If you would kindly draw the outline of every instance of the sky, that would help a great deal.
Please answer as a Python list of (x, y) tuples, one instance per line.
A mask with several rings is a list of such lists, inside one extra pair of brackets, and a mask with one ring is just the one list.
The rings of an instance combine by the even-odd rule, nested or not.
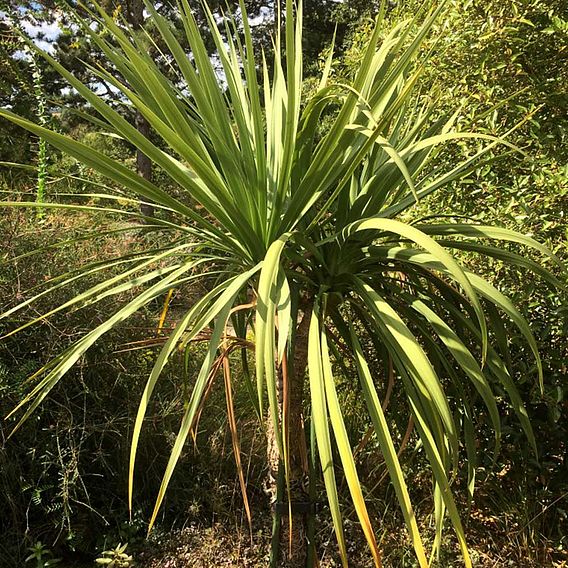
[[(57, 17), (52, 23), (42, 22), (37, 23), (34, 18), (31, 16), (21, 20), (22, 27), (25, 32), (40, 48), (51, 54), (55, 51), (54, 50), (52, 43), (61, 33), (59, 20)], [(272, 17), (272, 11), (267, 5), (260, 8), (259, 15), (249, 20), (249, 24), (253, 27), (263, 23)], [(7, 16), (6, 12), (0, 10), (0, 21), (6, 20)], [(25, 52), (16, 52), (15, 57), (25, 57)]]
[[(54, 51), (52, 43), (61, 33), (60, 25), (57, 17), (52, 23), (43, 22), (37, 23), (31, 14), (29, 17), (22, 18), (20, 22), (24, 32), (42, 49), (50, 53)], [(0, 21), (8, 20), (6, 11), (0, 11)], [(14, 57), (26, 57), (25, 52), (19, 51), (14, 53)], [(26, 13), (21, 11), (22, 15)]]
[(50, 53), (53, 52), (52, 42), (60, 35), (61, 31), (58, 20), (51, 23), (43, 22), (38, 25), (29, 20), (22, 20), (22, 26), (27, 35), (34, 40), (35, 43), (42, 49)]
[[(27, 36), (31, 38), (38, 47), (50, 54), (54, 53), (54, 48), (53, 43), (62, 32), (60, 22), (60, 18), (56, 16), (53, 22), (38, 21), (34, 18), (32, 13), (21, 7), (19, 11), (21, 15), (20, 24)], [(273, 9), (268, 6), (262, 6), (257, 16), (249, 19), (249, 25), (252, 27), (271, 21), (273, 17)], [(212, 60), (217, 70), (220, 82), (225, 82), (225, 77), (218, 57), (213, 55)], [(24, 50), (20, 50), (13, 53), (13, 57), (17, 59), (28, 59), (30, 56), (28, 52)], [(0, 10), (0, 21), (7, 19), (7, 13)], [(116, 89), (111, 86), (112, 91)]]

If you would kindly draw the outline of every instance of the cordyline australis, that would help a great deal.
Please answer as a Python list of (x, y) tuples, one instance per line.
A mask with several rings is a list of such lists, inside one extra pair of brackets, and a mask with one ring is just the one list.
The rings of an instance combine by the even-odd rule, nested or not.
[[(503, 293), (457, 260), (452, 251), (465, 251), (535, 272), (555, 287), (563, 286), (549, 270), (510, 248), (509, 243), (530, 248), (559, 263), (549, 250), (528, 236), (495, 226), (412, 218), (414, 203), (472, 172), (502, 140), (483, 135), (453, 132), (455, 117), (437, 118), (434, 102), (414, 89), (427, 58), (421, 49), (443, 7), (421, 11), (415, 18), (386, 30), (384, 3), (351, 85), (333, 83), (331, 52), (325, 63), (318, 88), (304, 101), (302, 90), (302, 6), (289, 0), (277, 11), (271, 72), (265, 56), (257, 63), (244, 4), (240, 5), (241, 18), (220, 20), (202, 4), (224, 73), (220, 81), (187, 0), (180, 0), (179, 9), (191, 57), (185, 52), (171, 26), (150, 3), (145, 6), (177, 72), (176, 81), (164, 76), (147, 47), (156, 40), (109, 16), (96, 5), (90, 16), (98, 25), (83, 21), (84, 31), (106, 56), (109, 69), (91, 69), (101, 80), (121, 92), (125, 102), (148, 122), (159, 145), (152, 142), (48, 54), (39, 51), (97, 113), (97, 122), (141, 151), (182, 190), (173, 195), (97, 150), (1, 109), (0, 116), (17, 123), (113, 182), (98, 198), (124, 203), (125, 196), (153, 204), (162, 214), (150, 220), (145, 230), (174, 235), (156, 248), (87, 265), (81, 273), (54, 278), (45, 290), (1, 315), (6, 319), (48, 292), (113, 267), (115, 273), (35, 321), (62, 310), (83, 307), (135, 288), (136, 295), (38, 372), (36, 385), (18, 407), (25, 421), (69, 369), (100, 337), (151, 301), (200, 280), (208, 282), (208, 292), (185, 311), (159, 353), (143, 393), (134, 428), (130, 464), (130, 505), (139, 437), (152, 392), (172, 354), (207, 334), (207, 349), (194, 383), (149, 524), (154, 522), (175, 467), (217, 372), (223, 372), (233, 444), (248, 515), (250, 519), (232, 399), (231, 351), (243, 351), (241, 380), (245, 382), (267, 435), (270, 480), (276, 497), (272, 565), (315, 565), (313, 514), (297, 504), (314, 499), (314, 479), (319, 463), (343, 565), (348, 565), (334, 461), (340, 461), (352, 502), (376, 565), (381, 566), (380, 554), (363, 493), (336, 383), (338, 367), (365, 404), (376, 447), (387, 466), (420, 567), (429, 565), (401, 467), (385, 403), (383, 373), (370, 371), (369, 360), (403, 391), (407, 405), (397, 412), (410, 416), (433, 475), (436, 534), (430, 554), (434, 557), (440, 546), (444, 518), (448, 516), (458, 538), (465, 566), (471, 566), (462, 523), (450, 487), (450, 478), (458, 469), (461, 431), (468, 463), (468, 492), (473, 495), (475, 474), (474, 405), (485, 405), (499, 451), (500, 425), (496, 396), (505, 392), (536, 454), (533, 432), (509, 369), (505, 319), (516, 326), (531, 349), (542, 385), (542, 369), (536, 343), (525, 319)], [(473, 136), (485, 144), (476, 154), (445, 168), (434, 160), (444, 143)], [(122, 208), (47, 203), (43, 206), (133, 216)], [(246, 349), (255, 350), (256, 385), (248, 372)], [(325, 114), (331, 124), (321, 133), (320, 120)], [(24, 202), (2, 203), (7, 206), (35, 206)]]

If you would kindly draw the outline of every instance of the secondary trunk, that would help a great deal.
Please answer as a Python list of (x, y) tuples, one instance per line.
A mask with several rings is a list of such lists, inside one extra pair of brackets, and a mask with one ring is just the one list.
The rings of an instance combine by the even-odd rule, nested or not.
[[(126, 19), (135, 31), (141, 30), (144, 22), (144, 4), (143, 0), (129, 0), (126, 4)], [(149, 181), (152, 179), (152, 162), (144, 153), (137, 149), (136, 154), (137, 171), (140, 176)], [(138, 132), (149, 139), (150, 131), (150, 126), (148, 122), (140, 112), (136, 110), (135, 123)], [(153, 204), (140, 204), (140, 212), (147, 217), (153, 217), (155, 212)]]
[[(275, 520), (275, 534), (279, 544), (279, 554), (278, 565), (284, 568), (303, 568), (306, 564), (308, 548), (307, 533), (307, 517), (310, 511), (310, 507), (307, 484), (308, 480), (308, 466), (303, 411), (304, 380), (307, 363), (308, 333), (311, 316), (311, 309), (306, 309), (296, 331), (295, 340), (294, 357), (292, 363), (284, 361), (278, 376), (278, 388), (280, 420), (286, 423), (288, 458), (289, 490), (284, 486), (283, 491), (278, 492), (278, 480), (283, 478), (283, 462), (279, 454), (272, 420), (268, 420), (267, 428), (268, 446), (268, 470), (267, 488), (272, 500), (273, 513)], [(290, 506), (292, 514), (289, 518)]]
[[(152, 177), (152, 162), (146, 155), (139, 150), (137, 150), (136, 154), (137, 168), (138, 174), (146, 180), (151, 181)], [(148, 138), (150, 133), (150, 127), (148, 121), (137, 111), (136, 120), (136, 126), (138, 131), (146, 137)], [(147, 203), (142, 203), (140, 206), (140, 212), (147, 217), (154, 217), (154, 205)]]

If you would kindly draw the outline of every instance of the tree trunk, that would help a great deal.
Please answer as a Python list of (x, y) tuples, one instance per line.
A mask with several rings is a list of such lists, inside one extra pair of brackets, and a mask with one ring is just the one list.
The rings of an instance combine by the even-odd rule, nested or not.
[[(152, 162), (146, 155), (139, 150), (138, 149), (136, 155), (137, 167), (137, 171), (140, 176), (149, 181), (152, 179)], [(138, 131), (146, 137), (148, 138), (150, 133), (150, 126), (147, 120), (138, 112), (136, 114), (136, 126)], [(154, 217), (154, 205), (147, 203), (142, 203), (140, 206), (140, 212), (147, 217)]]
[[(304, 378), (307, 365), (308, 334), (312, 308), (305, 310), (301, 321), (296, 330), (293, 365), (284, 361), (278, 377), (279, 412), (281, 421), (286, 420), (288, 437), (289, 477), (289, 495), (285, 485), (283, 491), (278, 492), (278, 479), (283, 477), (283, 462), (279, 454), (273, 425), (270, 417), (267, 424), (268, 458), (269, 469), (267, 483), (267, 488), (272, 500), (273, 514), (275, 518), (275, 529), (279, 544), (279, 565), (283, 568), (303, 568), (306, 564), (308, 550), (307, 531), (307, 518), (310, 511), (309, 495), (307, 489), (308, 470), (306, 440), (304, 428), (303, 405)], [(289, 513), (290, 502), (292, 506), (291, 524)]]
[[(144, 21), (144, 4), (143, 0), (129, 0), (126, 4), (126, 18), (128, 22), (132, 27), (135, 32), (142, 28)], [(140, 176), (149, 181), (152, 179), (152, 162), (144, 153), (137, 149), (136, 154), (137, 171)], [(135, 124), (138, 131), (147, 138), (149, 138), (150, 130), (150, 126), (148, 122), (140, 112), (136, 110), (135, 120)], [(151, 204), (140, 204), (140, 212), (149, 218), (154, 216), (154, 206)]]

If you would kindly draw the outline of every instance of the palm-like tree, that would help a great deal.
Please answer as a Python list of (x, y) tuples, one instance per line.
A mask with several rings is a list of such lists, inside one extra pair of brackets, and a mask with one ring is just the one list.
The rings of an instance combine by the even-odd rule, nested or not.
[[(108, 129), (134, 145), (182, 189), (177, 198), (92, 148), (1, 109), (0, 115), (40, 136), (123, 188), (99, 197), (121, 200), (125, 192), (168, 213), (147, 228), (179, 235), (157, 249), (84, 267), (83, 277), (117, 265), (124, 268), (53, 311), (87, 305), (136, 287), (144, 290), (43, 368), (36, 386), (21, 403), (24, 421), (68, 370), (100, 337), (151, 301), (190, 282), (215, 280), (215, 285), (183, 315), (159, 353), (143, 394), (133, 434), (130, 470), (130, 503), (138, 441), (148, 403), (161, 372), (174, 352), (209, 331), (208, 346), (174, 444), (150, 525), (154, 521), (180, 453), (199, 413), (214, 373), (223, 370), (231, 410), (230, 352), (251, 345), (246, 335), (254, 330), (256, 386), (244, 368), (243, 379), (253, 393), (260, 420), (266, 417), (270, 475), (286, 480), (277, 487), (277, 500), (286, 502), (291, 522), (282, 525), (293, 545), (288, 562), (296, 567), (306, 553), (298, 502), (305, 499), (302, 484), (305, 472), (319, 459), (341, 557), (348, 564), (333, 460), (340, 460), (358, 517), (377, 567), (381, 564), (334, 378), (334, 363), (345, 361), (356, 371), (372, 427), (395, 489), (420, 566), (429, 566), (380, 394), (381, 379), (369, 367), (369, 359), (378, 357), (399, 381), (433, 475), (436, 527), (433, 553), (440, 545), (443, 520), (447, 513), (456, 532), (466, 566), (471, 566), (461, 522), (448, 480), (459, 465), (460, 433), (463, 429), (469, 468), (469, 491), (474, 492), (473, 398), (484, 402), (499, 446), (500, 430), (495, 390), (506, 392), (533, 447), (534, 439), (527, 415), (505, 361), (502, 315), (516, 324), (533, 352), (541, 382), (542, 371), (536, 343), (523, 317), (500, 291), (458, 262), (451, 251), (460, 250), (494, 258), (531, 270), (558, 286), (556, 278), (532, 260), (497, 245), (501, 242), (520, 244), (552, 257), (548, 250), (529, 237), (501, 228), (476, 224), (411, 220), (415, 203), (471, 171), (499, 141), (486, 137), (485, 146), (466, 160), (446, 169), (432, 162), (441, 144), (474, 135), (452, 132), (453, 118), (433, 120), (435, 106), (415, 91), (422, 63), (420, 48), (440, 11), (440, 7), (384, 32), (382, 11), (351, 85), (331, 82), (332, 57), (326, 61), (318, 89), (304, 102), (302, 92), (302, 9), (288, 0), (275, 28), (273, 72), (255, 61), (250, 30), (242, 3), (240, 19), (227, 19), (222, 35), (215, 16), (204, 6), (223, 72), (218, 76), (187, 1), (179, 1), (192, 58), (188, 58), (167, 21), (147, 5), (183, 83), (174, 84), (164, 76), (144, 48), (148, 41), (100, 10), (98, 31), (84, 27), (108, 58), (110, 69), (92, 69), (146, 119), (162, 142), (157, 146), (49, 56), (43, 55), (89, 103)], [(307, 453), (304, 414), (308, 408), (312, 444)], [(76, 280), (77, 275), (55, 281), (51, 290)], [(321, 117), (332, 116), (330, 128), (320, 133)], [(35, 299), (31, 298), (1, 316), (6, 318)], [(235, 425), (231, 420), (237, 462), (239, 454)]]

